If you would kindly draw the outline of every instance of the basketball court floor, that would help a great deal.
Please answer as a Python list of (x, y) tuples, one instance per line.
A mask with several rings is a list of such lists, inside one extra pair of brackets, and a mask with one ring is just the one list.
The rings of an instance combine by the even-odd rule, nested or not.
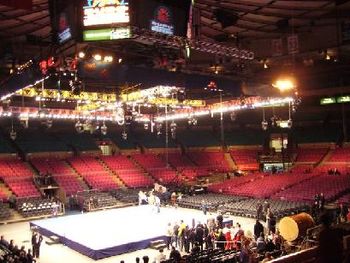
[[(67, 240), (64, 244), (59, 244), (49, 245), (43, 242), (41, 249), (41, 254), (40, 259), (36, 262), (45, 263), (61, 263), (63, 259), (68, 262), (119, 262), (123, 260), (126, 262), (135, 262), (136, 256), (141, 258), (147, 254), (151, 260), (158, 254), (158, 251), (152, 249), (146, 248), (150, 240), (157, 239), (165, 235), (167, 224), (181, 221), (182, 220), (191, 226), (194, 219), (196, 225), (199, 222), (206, 222), (207, 218), (216, 217), (216, 214), (207, 214), (205, 217), (201, 211), (181, 208), (162, 207), (159, 214), (149, 206), (135, 206), (129, 207), (81, 214), (71, 215), (28, 222), (17, 223), (0, 226), (0, 234), (4, 235), (7, 240), (14, 239), (16, 244), (30, 248), (31, 230), (30, 225), (31, 225), (55, 235), (62, 237)], [(251, 219), (228, 216), (225, 220), (232, 220), (234, 224), (238, 221), (248, 235), (252, 233), (255, 220)], [(76, 251), (76, 243), (89, 249), (87, 254), (80, 250), (84, 255)], [(93, 258), (103, 258), (98, 261)], [(123, 252), (134, 250), (136, 251), (124, 253)], [(165, 251), (167, 256), (170, 251)], [(48, 240), (45, 236), (45, 241)]]

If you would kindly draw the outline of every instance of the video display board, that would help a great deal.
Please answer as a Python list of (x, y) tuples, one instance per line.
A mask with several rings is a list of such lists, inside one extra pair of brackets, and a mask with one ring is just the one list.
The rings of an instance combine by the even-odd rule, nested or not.
[(185, 37), (187, 34), (188, 22), (190, 11), (191, 4), (191, 0), (131, 0), (130, 5), (133, 12), (132, 20), (132, 24), (140, 28), (144, 28), (152, 31), (168, 35), (172, 35), (181, 36)]
[(91, 41), (112, 40), (129, 38), (131, 36), (130, 23), (130, 19), (129, 0), (83, 0), (82, 9), (82, 35), (84, 41)]

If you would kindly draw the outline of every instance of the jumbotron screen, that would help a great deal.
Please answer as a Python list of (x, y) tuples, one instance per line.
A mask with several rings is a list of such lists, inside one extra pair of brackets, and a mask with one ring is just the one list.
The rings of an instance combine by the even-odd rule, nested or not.
[(138, 27), (161, 33), (168, 35), (172, 35), (181, 36), (185, 37), (187, 33), (188, 23), (189, 16), (191, 4), (191, 0), (130, 0), (130, 4), (132, 12), (132, 24)]
[(91, 41), (112, 40), (129, 38), (131, 33), (130, 28), (129, 0), (83, 0), (82, 11), (82, 21), (83, 41)]

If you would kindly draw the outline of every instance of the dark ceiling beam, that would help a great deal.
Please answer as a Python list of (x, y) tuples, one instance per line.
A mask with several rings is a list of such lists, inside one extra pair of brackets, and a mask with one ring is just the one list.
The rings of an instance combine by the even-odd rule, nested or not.
[[(265, 3), (263, 3), (241, 0), (236, 0), (232, 1), (222, 1), (219, 3), (228, 5), (230, 4), (241, 5), (255, 7), (266, 8), (282, 10), (292, 10), (290, 9), (297, 11), (315, 11), (319, 10), (319, 7), (309, 6), (295, 6), (291, 7), (286, 5), (282, 5), (277, 3), (269, 4), (267, 7)], [(330, 8), (322, 9), (323, 10), (328, 11), (332, 11), (335, 7), (328, 7)], [(330, 2), (332, 1), (327, 1)]]
[[(0, 5), (0, 12), (9, 12), (18, 11), (21, 10), (16, 8), (5, 6)], [(32, 10), (33, 10), (38, 6), (47, 5), (48, 7), (48, 0), (45, 0), (37, 3), (33, 3)], [(31, 12), (31, 10), (24, 10), (26, 11), (22, 11), (25, 12)]]
[[(0, 16), (6, 19), (17, 19), (15, 18), (31, 15), (40, 12), (44, 11), (48, 11), (48, 5), (44, 4), (39, 6), (33, 7), (34, 8), (30, 11), (26, 10), (19, 10), (5, 11), (1, 11)], [(13, 13), (11, 14), (8, 13)]]
[[(252, 10), (243, 14), (241, 14), (239, 19), (240, 19), (245, 15), (250, 13), (254, 13), (258, 15), (264, 15), (262, 10), (261, 9), (260, 11), (261, 7), (258, 7), (254, 10)], [(291, 18), (306, 19), (305, 16), (307, 14), (311, 12), (312, 11), (306, 11), (302, 13), (294, 16), (287, 17), (283, 16), (282, 18), (286, 19), (287, 18)], [(262, 31), (262, 29), (271, 25), (266, 25), (266, 24), (257, 27), (252, 30), (257, 31)], [(244, 30), (240, 32), (240, 34), (244, 34), (253, 29), (244, 29)], [(321, 8), (327, 7), (327, 6), (332, 4), (332, 2), (328, 1), (328, 2), (324, 4)], [(277, 31), (279, 30), (277, 29), (273, 31), (270, 30), (269, 32), (272, 33), (280, 33), (280, 34), (282, 33)], [(270, 1), (269, 4), (264, 5), (267, 7), (269, 6), (269, 5), (274, 3), (276, 1)], [(205, 0), (200, 0), (198, 1), (209, 3), (209, 1)], [(219, 4), (215, 4), (213, 5), (219, 7), (223, 7)], [(293, 30), (296, 30), (300, 28), (301, 27), (294, 27)], [(304, 25), (306, 26), (302, 26), (302, 27), (306, 27), (309, 25)], [(238, 11), (233, 9), (232, 9), (234, 11)], [(273, 16), (276, 17), (278, 16)]]
[[(268, 25), (275, 25), (277, 24), (273, 21), (270, 21), (262, 19), (250, 18), (244, 16), (240, 16), (240, 20), (253, 23)], [(206, 8), (205, 6), (201, 7), (198, 4), (197, 6), (202, 12), (206, 12), (208, 17), (209, 16), (212, 15), (213, 11)]]
[(29, 25), (30, 24), (38, 26), (43, 26), (43, 27), (47, 25), (47, 22), (44, 24), (36, 22), (44, 19), (47, 18), (51, 17), (50, 16), (49, 14), (45, 14), (45, 15), (37, 17), (37, 18), (31, 20), (27, 20), (23, 23), (10, 26), (4, 27), (0, 27), (0, 31), (9, 32), (11, 30), (21, 27), (25, 25)]
[[(239, 20), (234, 26), (247, 30), (256, 30), (256, 27), (252, 26), (245, 25), (239, 24)], [(220, 23), (212, 18), (212, 17), (202, 14), (202, 18), (203, 17), (214, 22), (211, 25), (221, 24)], [(262, 28), (262, 29), (258, 31), (261, 31), (267, 33), (273, 33), (273, 31)], [(229, 33), (229, 32), (222, 29), (221, 30), (222, 32)], [(212, 27), (216, 29), (218, 28)]]
[[(236, 6), (234, 7), (230, 7), (226, 5), (224, 6), (219, 3), (213, 2), (206, 0), (198, 0), (198, 4), (199, 3), (206, 5), (210, 8), (210, 7), (223, 8), (231, 10), (235, 12), (241, 12), (245, 13), (242, 15), (248, 14), (252, 14), (261, 15), (269, 17), (272, 17), (284, 19), (288, 19), (296, 17), (298, 17), (302, 19), (315, 19), (315, 17), (313, 16), (307, 16), (303, 13), (302, 12), (303, 16), (301, 16), (301, 14), (294, 15), (286, 14), (280, 14), (276, 12), (272, 12), (261, 10), (263, 8), (270, 8), (271, 6), (266, 4), (264, 7), (260, 7), (260, 6), (253, 10), (251, 10)], [(329, 3), (325, 4), (329, 6)], [(309, 11), (305, 12), (309, 14)]]
[[(10, 27), (6, 27), (6, 24), (4, 27), (0, 27), (0, 30), (4, 30), (2, 29), (8, 30), (25, 25), (26, 24), (31, 24), (39, 26), (42, 26), (42, 24), (35, 22), (37, 21), (50, 16), (48, 15), (50, 14), (46, 14), (43, 16), (41, 16), (32, 20), (27, 20), (19, 17), (13, 18), (8, 18), (2, 14), (0, 14), (0, 17), (2, 17), (6, 18), (6, 20), (12, 19), (18, 21), (20, 24), (15, 25)], [(4, 23), (4, 21), (1, 22)], [(28, 15), (30, 15), (29, 13)]]

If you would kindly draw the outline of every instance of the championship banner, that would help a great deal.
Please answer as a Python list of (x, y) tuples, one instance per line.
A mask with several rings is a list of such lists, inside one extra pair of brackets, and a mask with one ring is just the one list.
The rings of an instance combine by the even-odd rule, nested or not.
[(0, 5), (3, 5), (19, 9), (32, 9), (32, 0), (0, 0)]
[(280, 38), (278, 39), (272, 39), (271, 43), (272, 47), (272, 56), (279, 56), (283, 55), (282, 39)]
[(287, 42), (288, 54), (295, 54), (299, 53), (299, 49), (298, 36), (296, 35), (291, 35), (287, 37)]

